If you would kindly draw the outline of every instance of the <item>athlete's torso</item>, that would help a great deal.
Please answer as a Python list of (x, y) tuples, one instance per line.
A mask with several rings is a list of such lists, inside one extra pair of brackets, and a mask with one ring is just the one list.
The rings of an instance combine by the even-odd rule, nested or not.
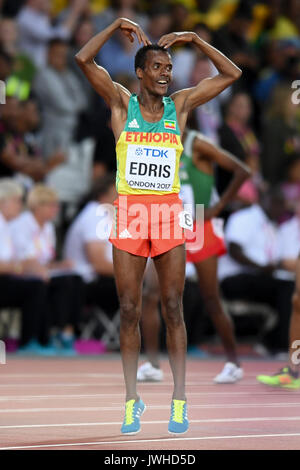
[(152, 194), (163, 195), (173, 193), (179, 193), (180, 189), (179, 170), (179, 162), (183, 148), (180, 137), (180, 130), (178, 124), (175, 105), (170, 97), (163, 97), (164, 113), (160, 121), (151, 123), (144, 120), (141, 113), (137, 95), (132, 94), (129, 101), (127, 120), (116, 146), (117, 162), (117, 172), (116, 187), (119, 194), (135, 195), (142, 194)]

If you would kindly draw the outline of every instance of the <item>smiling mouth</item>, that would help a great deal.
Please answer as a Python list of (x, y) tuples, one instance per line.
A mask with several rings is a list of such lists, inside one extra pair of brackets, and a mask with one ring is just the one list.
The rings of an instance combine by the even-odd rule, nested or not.
[(168, 85), (168, 81), (166, 80), (160, 80), (157, 82), (160, 86), (164, 86)]

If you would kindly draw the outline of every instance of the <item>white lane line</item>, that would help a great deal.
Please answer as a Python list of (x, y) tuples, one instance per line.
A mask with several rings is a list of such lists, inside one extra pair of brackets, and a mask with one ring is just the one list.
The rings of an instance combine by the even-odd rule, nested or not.
[[(51, 372), (47, 373), (21, 373), (23, 374), (16, 373), (7, 373), (5, 374), (1, 373), (1, 378), (26, 378), (30, 377), (37, 378), (72, 377), (99, 378), (123, 378), (123, 373), (100, 373), (102, 372), (92, 373), (83, 372), (71, 373), (56, 372), (54, 373)], [(199, 369), (199, 372), (192, 372), (186, 371), (189, 376), (201, 377), (208, 378), (213, 376), (219, 372), (217, 370), (210, 372), (201, 372)], [(244, 371), (246, 378), (255, 377), (262, 372), (253, 373), (249, 373), (246, 371)], [(167, 372), (164, 369), (164, 374), (166, 378), (171, 379), (173, 374)], [(264, 370), (264, 373), (268, 373), (268, 371)]]
[[(97, 411), (101, 412), (106, 411), (114, 411), (123, 410), (125, 406), (108, 406), (106, 407), (76, 407), (46, 408), (30, 408), (8, 409), (1, 409), (0, 414), (15, 413), (28, 413), (51, 412), (80, 412)], [(219, 403), (217, 404), (189, 405), (189, 409), (215, 409), (219, 408), (223, 409), (240, 408), (244, 409), (261, 407), (268, 408), (279, 407), (277, 408), (295, 407), (295, 406), (299, 407), (300, 403), (295, 402), (267, 403), (251, 403), (253, 404), (248, 403), (239, 404)], [(151, 405), (151, 410), (163, 410), (168, 409), (169, 411), (170, 406), (168, 405)]]
[[(16, 425), (8, 425), (0, 426), (0, 430), (3, 429), (9, 430), (10, 429), (22, 429), (41, 428), (64, 427), (105, 426), (110, 426), (121, 425), (122, 421), (118, 422), (98, 422), (76, 423), (45, 424)], [(189, 420), (190, 423), (226, 423), (245, 422), (278, 421), (300, 421), (300, 416), (292, 417), (280, 417), (258, 417), (252, 418), (248, 417), (242, 418), (217, 418), (209, 419)], [(164, 424), (168, 423), (167, 419), (166, 421), (143, 421), (142, 425)]]
[(279, 437), (277, 438), (290, 437), (299, 437), (300, 433), (289, 433), (285, 434), (258, 434), (219, 436), (205, 436), (201, 437), (181, 438), (180, 437), (170, 438), (131, 440), (111, 441), (80, 442), (74, 443), (47, 444), (41, 445), (9, 446), (11, 447), (1, 447), (0, 450), (15, 450), (45, 448), (49, 448), (83, 446), (94, 446), (96, 445), (101, 446), (105, 445), (128, 444), (151, 443), (158, 442), (161, 444), (164, 442), (168, 443), (174, 441), (178, 442), (181, 441), (189, 441), (212, 440), (241, 439), (264, 438)]
[[(24, 388), (30, 388), (37, 387), (35, 388), (51, 387), (69, 387), (73, 388), (88, 387), (124, 387), (123, 381), (117, 382), (99, 382), (63, 383), (4, 383), (4, 384), (0, 382), (1, 388), (17, 388), (21, 387)], [(174, 385), (172, 381), (168, 382), (154, 382), (140, 383), (141, 386), (153, 386), (157, 388)], [(211, 386), (213, 387), (218, 386), (211, 381), (204, 381), (200, 380), (196, 382), (186, 382), (186, 386)], [(254, 381), (248, 381), (239, 382), (239, 387), (246, 387), (253, 386), (257, 387), (258, 382)], [(237, 385), (235, 384), (225, 384), (228, 385)]]
[[(19, 401), (51, 399), (81, 399), (92, 398), (115, 397), (124, 397), (124, 393), (101, 393), (97, 394), (69, 394), (47, 395), (35, 395), (13, 396), (4, 396), (0, 397), (0, 402), (13, 401)], [(272, 392), (272, 396), (286, 396), (287, 391), (280, 389), (272, 390), (274, 389), (263, 392), (259, 391), (255, 391), (255, 396), (250, 392), (239, 391), (235, 392), (233, 391), (229, 391), (225, 392), (221, 390), (217, 392), (188, 392), (188, 396), (225, 396), (249, 396), (249, 398), (255, 398), (255, 400), (257, 396), (266, 396), (270, 397), (270, 393)], [(143, 396), (148, 395), (153, 396), (153, 392), (148, 391), (143, 391)], [(170, 397), (170, 392), (166, 392), (160, 391), (159, 396), (165, 395)]]

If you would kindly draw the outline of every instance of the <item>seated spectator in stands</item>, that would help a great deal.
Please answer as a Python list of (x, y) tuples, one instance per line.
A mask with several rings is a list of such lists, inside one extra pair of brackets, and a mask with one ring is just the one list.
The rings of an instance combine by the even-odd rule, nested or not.
[(65, 240), (64, 253), (65, 257), (72, 260), (75, 271), (81, 276), (84, 281), (85, 289), (85, 299), (87, 304), (95, 304), (99, 306), (108, 313), (114, 313), (117, 309), (119, 304), (115, 284), (112, 257), (112, 250), (110, 242), (108, 240), (112, 224), (112, 215), (111, 211), (113, 202), (116, 197), (115, 182), (115, 176), (108, 174), (98, 180), (94, 185), (91, 196), (91, 200), (85, 206), (76, 218), (70, 227)]
[(42, 346), (41, 342), (45, 345), (48, 339), (48, 332), (46, 326), (45, 308), (46, 302), (46, 288), (44, 283), (36, 277), (36, 271), (30, 263), (16, 259), (14, 248), (9, 226), (9, 222), (19, 215), (22, 205), (22, 201), (23, 191), (20, 185), (13, 180), (3, 177), (0, 181), (0, 308), (19, 308), (22, 314), (21, 321), (21, 331), (19, 341), (21, 347), (19, 351), (42, 354), (51, 353), (51, 349)]
[(282, 261), (282, 266), (288, 271), (295, 274), (297, 261), (299, 255), (300, 249), (300, 197), (298, 200), (298, 205), (295, 209), (295, 215), (289, 220), (281, 225), (279, 229), (280, 253)]
[(31, 99), (20, 103), (14, 98), (9, 98), (7, 103), (4, 108), (8, 107), (8, 115), (6, 110), (2, 120), (2, 131), (0, 127), (0, 174), (7, 176), (17, 175), (19, 180), (26, 187), (32, 186), (33, 182), (42, 181), (49, 172), (58, 165), (65, 161), (65, 155), (61, 152), (55, 152), (46, 162), (44, 159), (36, 142), (36, 140), (31, 132), (37, 129), (40, 120), (39, 111), (35, 101)]
[(276, 184), (282, 181), (282, 170), (288, 157), (295, 153), (300, 153), (300, 128), (299, 119), (300, 113), (298, 104), (292, 102), (292, 95), (293, 91), (290, 85), (279, 86), (275, 89), (270, 103), (265, 115), (265, 122), (262, 131), (262, 168), (265, 179), (272, 184)]
[(87, 0), (75, 0), (72, 5), (69, 14), (64, 22), (55, 26), (51, 25), (51, 16), (50, 12), (51, 4), (49, 0), (26, 0), (25, 4), (19, 12), (17, 18), (20, 35), (20, 50), (28, 55), (34, 62), (37, 67), (41, 67), (46, 65), (47, 56), (48, 42), (54, 38), (60, 38), (64, 40), (69, 40), (77, 24), (77, 22), (83, 10), (86, 8)]
[(59, 207), (58, 198), (53, 190), (43, 185), (37, 185), (28, 193), (27, 202), (28, 210), (24, 212), (10, 224), (11, 233), (17, 260), (30, 262), (36, 269), (36, 273), (47, 287), (47, 295), (49, 310), (49, 326), (58, 330), (56, 334), (52, 331), (52, 337), (54, 344), (58, 343), (62, 353), (71, 354), (75, 353), (74, 346), (75, 332), (81, 312), (81, 278), (72, 272), (72, 262), (68, 260), (56, 261), (56, 239), (53, 221), (57, 215)]
[(43, 152), (46, 158), (59, 149), (65, 151), (68, 149), (74, 138), (74, 134), (78, 119), (79, 113), (85, 109), (87, 105), (80, 81), (74, 73), (68, 68), (68, 44), (59, 39), (54, 39), (49, 42), (48, 65), (37, 74), (34, 83), (33, 90), (38, 99), (42, 109), (41, 143)]
[(10, 55), (13, 61), (13, 69), (6, 83), (6, 92), (8, 96), (15, 96), (22, 100), (27, 99), (30, 93), (31, 85), (35, 72), (35, 67), (31, 59), (25, 54), (19, 51), (17, 22), (12, 18), (4, 18), (6, 17), (0, 19), (0, 48)]
[(279, 269), (281, 265), (281, 255), (278, 228), (277, 222), (284, 209), (284, 201), (281, 191), (272, 189), (262, 195), (260, 199), (260, 204), (255, 204), (248, 208), (238, 211), (229, 217), (225, 231), (225, 237), (228, 250), (228, 254), (221, 258), (219, 264), (219, 277), (221, 281), (221, 289), (226, 299), (233, 300), (244, 300), (265, 303), (274, 308), (278, 314), (278, 322), (275, 327), (263, 340), (264, 346), (272, 352), (285, 351), (287, 347), (289, 319), (291, 311), (291, 300), (295, 282), (286, 279), (285, 275)]
[[(223, 125), (219, 128), (219, 142), (221, 147), (230, 152), (243, 161), (251, 168), (253, 177), (243, 185), (237, 197), (246, 204), (252, 203), (258, 201), (258, 193), (260, 189), (264, 189), (264, 183), (261, 176), (260, 169), (260, 147), (259, 142), (251, 126), (250, 120), (252, 113), (252, 104), (249, 96), (245, 93), (237, 93), (231, 97), (226, 106)], [(217, 186), (220, 193), (224, 191), (230, 180), (232, 174), (221, 168), (217, 168)]]
[(288, 157), (283, 170), (283, 182), (281, 188), (285, 198), (287, 210), (293, 213), (297, 212), (300, 205), (300, 152), (289, 157)]

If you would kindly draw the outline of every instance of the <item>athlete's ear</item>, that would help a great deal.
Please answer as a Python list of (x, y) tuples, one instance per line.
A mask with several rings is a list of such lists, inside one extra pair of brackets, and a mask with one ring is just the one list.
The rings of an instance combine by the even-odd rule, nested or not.
[(137, 77), (139, 80), (142, 79), (143, 75), (143, 71), (139, 66), (136, 70), (136, 73)]

